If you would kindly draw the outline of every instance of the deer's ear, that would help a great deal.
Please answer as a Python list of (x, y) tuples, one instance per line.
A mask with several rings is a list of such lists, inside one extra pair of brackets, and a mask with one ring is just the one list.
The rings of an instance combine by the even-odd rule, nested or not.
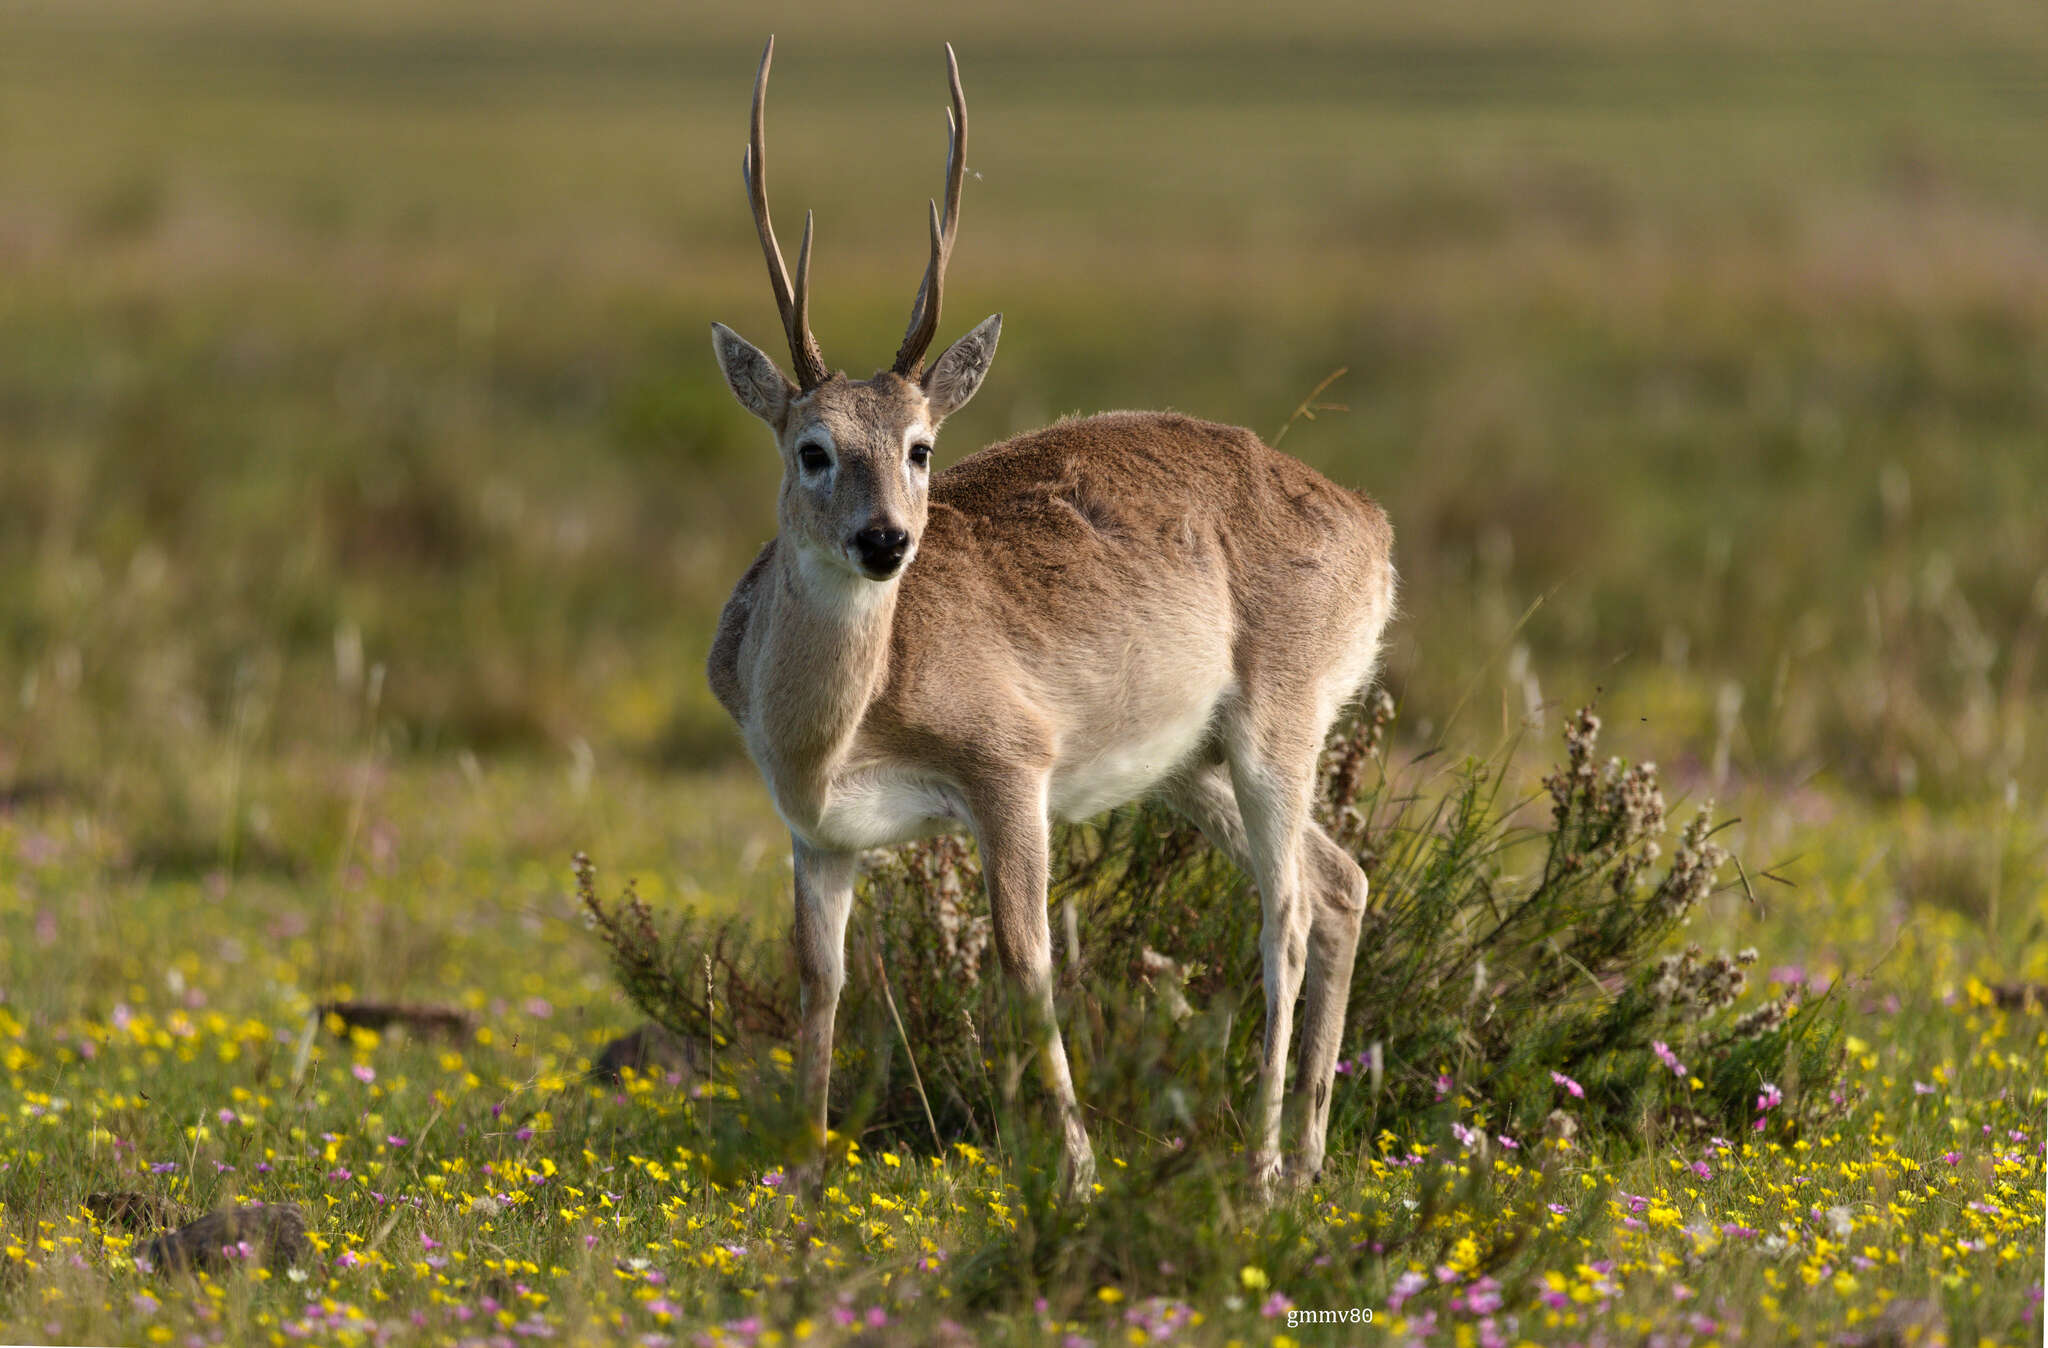
[(999, 336), (1002, 317), (1000, 312), (988, 318), (949, 347), (923, 376), (922, 383), (932, 414), (942, 419), (965, 405), (977, 391), (993, 360)]
[(790, 401), (799, 390), (766, 355), (726, 326), (713, 321), (712, 328), (714, 352), (725, 379), (738, 402), (749, 411), (777, 430), (781, 430)]

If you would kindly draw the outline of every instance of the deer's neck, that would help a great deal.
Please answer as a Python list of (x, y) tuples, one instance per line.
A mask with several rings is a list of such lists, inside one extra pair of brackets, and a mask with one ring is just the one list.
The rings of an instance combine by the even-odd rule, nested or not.
[(860, 579), (791, 548), (777, 548), (770, 601), (760, 616), (766, 619), (753, 659), (754, 693), (746, 739), (786, 819), (796, 828), (821, 817), (834, 776), (845, 763), (863, 719), (886, 673), (899, 582), (880, 584)]

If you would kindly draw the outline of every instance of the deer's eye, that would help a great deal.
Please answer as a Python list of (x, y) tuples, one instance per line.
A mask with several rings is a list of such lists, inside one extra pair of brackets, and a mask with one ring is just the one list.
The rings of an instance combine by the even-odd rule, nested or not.
[(927, 467), (932, 453), (932, 445), (920, 442), (911, 446), (909, 453), (909, 460), (915, 466), (921, 468)]
[(831, 458), (823, 448), (814, 443), (807, 443), (799, 447), (797, 455), (800, 466), (807, 473), (822, 473), (831, 467)]

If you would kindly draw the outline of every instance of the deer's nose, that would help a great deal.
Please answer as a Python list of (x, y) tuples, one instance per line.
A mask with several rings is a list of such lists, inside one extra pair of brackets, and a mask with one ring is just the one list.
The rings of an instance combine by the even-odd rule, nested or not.
[(869, 526), (852, 535), (852, 546), (862, 568), (872, 579), (885, 579), (894, 574), (908, 552), (910, 540), (906, 530), (892, 526)]

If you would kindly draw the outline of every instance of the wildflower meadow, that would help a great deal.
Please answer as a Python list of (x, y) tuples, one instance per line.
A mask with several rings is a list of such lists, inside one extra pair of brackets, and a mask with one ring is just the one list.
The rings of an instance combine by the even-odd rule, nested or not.
[[(1114, 1060), (1183, 1025), (1130, 1001), (1090, 1006), (1127, 1019), (1077, 1047), (1106, 1155), (1094, 1203), (1061, 1205), (1009, 1052), (991, 1042), (982, 1074), (1001, 1077), (935, 1140), (924, 1119), (873, 1113), (868, 1136), (840, 1136), (822, 1195), (800, 1196), (775, 1125), (788, 1050), (768, 1044), (755, 1061), (720, 1034), (602, 1080), (589, 1067), (634, 1017), (610, 988), (560, 868), (504, 869), (485, 844), (542, 785), (426, 773), (386, 778), (377, 796), (432, 822), (413, 862), (370, 848), (335, 876), (336, 915), (363, 903), (379, 916), (344, 942), (364, 972), (395, 955), (454, 990), (439, 1020), (404, 1007), (369, 1029), (350, 980), (319, 981), (318, 925), (276, 911), (273, 883), (206, 876), (121, 888), (99, 900), (90, 944), (31, 907), (42, 896), (92, 884), (92, 838), (16, 812), (6, 826), (13, 967), (1, 1035), (9, 1103), (0, 1145), (7, 1339), (25, 1342), (677, 1340), (742, 1344), (927, 1341), (1290, 1343), (1341, 1341), (2023, 1341), (2040, 1325), (2042, 1103), (2048, 1046), (2035, 983), (1991, 984), (1974, 971), (1998, 959), (1967, 919), (1947, 913), (1895, 930), (1873, 921), (1883, 887), (1859, 879), (1890, 826), (1852, 820), (1823, 874), (1785, 897), (1722, 885), (1687, 933), (1729, 930), (1780, 948), (1775, 965), (1745, 950), (1720, 968), (1736, 1011), (1784, 1005), (1839, 1034), (1807, 1069), (1785, 1039), (1727, 1112), (1697, 1113), (1726, 1049), (1655, 1039), (1544, 1077), (1533, 1104), (1512, 1113), (1495, 1064), (1446, 1044), (1439, 1059), (1397, 1062), (1367, 1043), (1346, 1064), (1331, 1163), (1311, 1189), (1268, 1210), (1251, 1204), (1225, 1119), (1234, 1083), (1212, 1069), (1165, 1072)], [(161, 1234), (204, 1212), (260, 1204), (303, 1213), (304, 1242), (281, 1255), (258, 1234), (173, 1268)], [(588, 810), (717, 815), (715, 793), (644, 784), (655, 800), (593, 789)], [(105, 1010), (57, 1012), (36, 990), (99, 986)], [(939, 1087), (943, 1049), (915, 1040), (899, 1051)], [(1416, 1077), (1388, 1126), (1370, 1127), (1399, 1070)], [(1647, 975), (1700, 982), (1684, 945)], [(181, 914), (175, 949), (150, 935), (165, 910)], [(695, 990), (722, 1016), (727, 991), (698, 977)], [(2041, 979), (2039, 947), (2015, 975)], [(1372, 1322), (1308, 1319), (1358, 1309)]]
[[(0, 1342), (26, 1344), (1252, 1345), (2029, 1344), (2042, 1341), (2048, 1130), (2048, 49), (2038, 0), (1817, 4), (1165, 5), (958, 9), (439, 0), (20, 0), (0, 20)], [(776, 455), (719, 381), (706, 324), (775, 331), (739, 174), (750, 80), (776, 30), (775, 187), (786, 236), (814, 207), (821, 344), (859, 354), (902, 328), (943, 143), (942, 38), (955, 44), (977, 120), (940, 341), (1001, 309), (1002, 358), (937, 441), (934, 467), (1075, 410), (1163, 406), (1246, 427), (1387, 508), (1402, 587), (1379, 682), (1325, 748), (1315, 808), (1371, 881), (1321, 1175), (1261, 1204), (1245, 1152), (1263, 1017), (1257, 893), (1174, 815), (1141, 804), (1056, 833), (1050, 909), (1058, 1010), (1100, 1172), (1085, 1202), (1061, 1196), (1056, 1129), (999, 973), (973, 844), (947, 837), (870, 856), (856, 896), (823, 1154), (796, 1099), (789, 837), (703, 675), (718, 608), (775, 524)]]

